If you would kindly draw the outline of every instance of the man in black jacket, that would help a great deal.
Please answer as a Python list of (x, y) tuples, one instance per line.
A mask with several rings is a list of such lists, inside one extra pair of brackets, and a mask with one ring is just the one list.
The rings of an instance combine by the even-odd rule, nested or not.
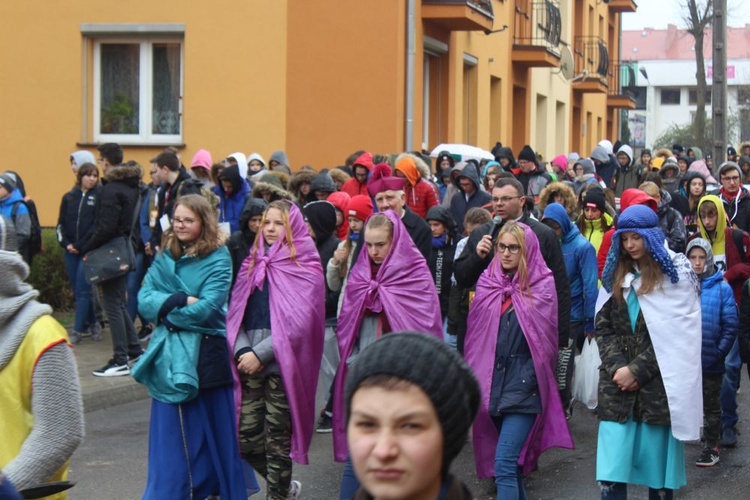
[(191, 194), (201, 194), (201, 183), (192, 179), (182, 165), (179, 159), (173, 152), (163, 152), (154, 158), (160, 182), (160, 187), (158, 199), (159, 203), (159, 209), (158, 220), (152, 234), (150, 247), (158, 251), (161, 246), (161, 241), (163, 229), (170, 226), (173, 213), (175, 200), (180, 196)]
[[(116, 238), (123, 236), (128, 238), (133, 227), (133, 220), (139, 193), (138, 189), (142, 173), (140, 165), (122, 165), (122, 151), (119, 145), (110, 143), (99, 146), (100, 158), (104, 173), (104, 185), (96, 201), (95, 210), (96, 215), (94, 231), (90, 239), (79, 251), (83, 254), (98, 248)], [(103, 282), (100, 286), (104, 308), (109, 322), (113, 345), (113, 358), (100, 369), (94, 371), (93, 376), (108, 377), (130, 375), (128, 361), (135, 361), (143, 352), (134, 327), (126, 308), (126, 274)]]
[(525, 212), (523, 208), (526, 201), (521, 183), (515, 179), (507, 178), (500, 178), (496, 182), (492, 192), (492, 200), (495, 216), (494, 220), (479, 227), (471, 234), (463, 251), (454, 264), (454, 275), (459, 286), (466, 288), (473, 287), (494, 256), (493, 242), (505, 221), (517, 221), (528, 225), (539, 239), (541, 253), (547, 265), (553, 273), (558, 300), (558, 319), (559, 347), (568, 347), (571, 301), (569, 281), (560, 243), (554, 231)]

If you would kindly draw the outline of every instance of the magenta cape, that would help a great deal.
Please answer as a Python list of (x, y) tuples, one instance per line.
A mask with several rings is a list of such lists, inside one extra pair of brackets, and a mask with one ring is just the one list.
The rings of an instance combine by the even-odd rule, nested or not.
[[(315, 421), (315, 395), (323, 349), (325, 324), (324, 279), (320, 258), (313, 241), (309, 235), (299, 209), (290, 203), (289, 214), (296, 256), (293, 260), (283, 234), (266, 252), (262, 231), (258, 233), (259, 243), (254, 268), (248, 270), (253, 257), (252, 252), (243, 262), (233, 289), (227, 319), (227, 340), (232, 354), (239, 331), (243, 326), (244, 313), (251, 293), (256, 289), (262, 289), (267, 277), (270, 287), (269, 300), (273, 351), (280, 370), (292, 417), (292, 429), (291, 458), (301, 464), (308, 464), (307, 454), (311, 440)], [(238, 419), (241, 408), (241, 386), (236, 365), (232, 364), (233, 374), (235, 381), (235, 402)]]
[(393, 223), (393, 242), (389, 253), (373, 280), (366, 246), (360, 253), (350, 272), (338, 322), (337, 336), (341, 361), (335, 378), (333, 419), (334, 457), (336, 461), (345, 461), (348, 453), (346, 438), (346, 411), (344, 399), (344, 388), (348, 369), (346, 361), (352, 353), (360, 330), (360, 324), (367, 309), (375, 313), (384, 312), (392, 331), (413, 331), (431, 334), (442, 340), (443, 336), (439, 302), (434, 282), (426, 261), (414, 244), (400, 218), (391, 209), (383, 212)]
[(494, 462), (498, 433), (492, 421), (488, 410), (502, 305), (509, 295), (530, 349), (537, 378), (542, 405), (542, 413), (538, 415), (521, 452), (519, 463), (523, 468), (524, 475), (528, 475), (534, 468), (541, 453), (551, 447), (573, 448), (573, 442), (567, 425), (558, 390), (555, 374), (558, 350), (557, 299), (553, 275), (542, 258), (537, 237), (527, 225), (519, 224), (524, 227), (526, 240), (526, 251), (530, 294), (520, 294), (517, 273), (512, 280), (503, 272), (498, 253), (478, 280), (475, 296), (469, 311), (465, 344), (465, 359), (477, 376), (482, 392), (481, 405), (474, 424), (473, 440), (477, 474), (481, 478), (494, 476)]

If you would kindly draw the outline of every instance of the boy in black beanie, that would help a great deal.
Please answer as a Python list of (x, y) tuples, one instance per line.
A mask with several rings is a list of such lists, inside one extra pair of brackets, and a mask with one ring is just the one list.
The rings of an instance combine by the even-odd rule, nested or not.
[(462, 482), (449, 475), (450, 465), (465, 443), (480, 402), (480, 390), (474, 374), (459, 355), (444, 343), (428, 335), (413, 333), (393, 333), (382, 338), (364, 350), (351, 368), (346, 385), (348, 420), (347, 434), (350, 451), (356, 474), (362, 485), (354, 499), (428, 497), (448, 500), (473, 498)]

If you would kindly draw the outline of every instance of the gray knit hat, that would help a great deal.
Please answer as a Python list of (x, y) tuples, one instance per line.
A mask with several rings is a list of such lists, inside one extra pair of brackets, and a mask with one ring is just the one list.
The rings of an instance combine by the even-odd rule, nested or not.
[(0, 250), (4, 251), (15, 252), (18, 250), (15, 229), (13, 223), (8, 219), (0, 215)]
[(444, 438), (442, 472), (446, 476), (452, 461), (458, 454), (467, 440), (468, 432), (477, 413), (480, 401), (480, 389), (474, 374), (459, 354), (444, 343), (431, 335), (412, 332), (388, 334), (362, 351), (350, 369), (346, 382), (345, 395), (348, 420), (352, 396), (362, 382), (371, 377), (379, 375), (391, 376), (411, 382), (421, 388), (433, 403), (441, 425)]

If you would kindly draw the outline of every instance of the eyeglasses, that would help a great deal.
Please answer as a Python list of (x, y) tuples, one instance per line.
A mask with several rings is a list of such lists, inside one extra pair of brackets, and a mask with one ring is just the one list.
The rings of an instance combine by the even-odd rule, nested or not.
[(739, 176), (731, 176), (727, 177), (722, 177), (721, 180), (723, 181), (727, 181), (731, 183), (735, 183), (739, 182), (740, 178)]
[(179, 218), (175, 217), (174, 219), (173, 217), (173, 225), (181, 225), (187, 227), (189, 227), (196, 223), (196, 220), (191, 218)]
[(517, 244), (506, 245), (501, 243), (500, 242), (497, 246), (497, 248), (499, 253), (504, 253), (508, 251), (513, 255), (517, 254), (520, 250), (521, 246)]
[(493, 197), (491, 201), (494, 203), (497, 203), (506, 204), (513, 200), (513, 199), (517, 199), (521, 197), (522, 196), (505, 196), (499, 198)]

